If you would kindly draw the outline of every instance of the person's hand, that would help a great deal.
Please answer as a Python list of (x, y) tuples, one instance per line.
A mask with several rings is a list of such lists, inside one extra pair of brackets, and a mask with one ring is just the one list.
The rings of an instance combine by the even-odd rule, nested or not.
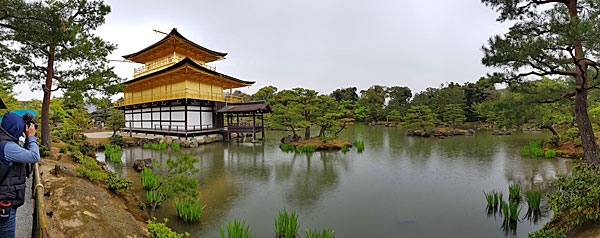
[(33, 124), (29, 124), (29, 126), (27, 125), (25, 125), (26, 129), (25, 128), (25, 133), (27, 137), (31, 136), (35, 136), (36, 130), (34, 125)]

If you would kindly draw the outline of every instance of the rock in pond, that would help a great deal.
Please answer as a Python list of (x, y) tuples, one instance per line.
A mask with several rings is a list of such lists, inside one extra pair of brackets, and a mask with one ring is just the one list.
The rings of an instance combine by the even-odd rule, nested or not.
[(137, 171), (140, 172), (145, 168), (153, 168), (152, 158), (148, 158), (146, 159), (141, 159), (135, 160), (133, 164), (133, 168)]

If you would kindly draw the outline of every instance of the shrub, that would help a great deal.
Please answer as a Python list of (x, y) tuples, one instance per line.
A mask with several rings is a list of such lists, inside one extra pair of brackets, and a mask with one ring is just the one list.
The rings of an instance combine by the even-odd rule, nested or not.
[(522, 149), (522, 155), (525, 156), (529, 156), (530, 152), (529, 146), (523, 146)]
[(67, 144), (75, 146), (77, 146), (78, 143), (76, 143), (78, 142), (72, 139), (71, 139), (67, 141)]
[(555, 150), (547, 150), (544, 155), (546, 158), (551, 158), (555, 157)]
[(558, 174), (554, 186), (558, 189), (548, 197), (549, 206), (553, 209), (555, 216), (561, 217), (567, 220), (568, 230), (588, 221), (596, 222), (600, 217), (599, 201), (600, 199), (600, 175), (593, 169), (580, 163), (573, 168), (571, 175)]
[(62, 153), (66, 153), (67, 149), (68, 150), (67, 146), (60, 146), (59, 148), (59, 152)]
[(177, 199), (176, 202), (176, 208), (178, 217), (182, 218), (184, 221), (189, 222), (197, 221), (202, 213), (202, 212), (206, 205), (201, 205), (200, 202), (192, 198), (186, 198), (184, 199)]
[(226, 224), (226, 227), (227, 231), (222, 227), (220, 227), (221, 238), (253, 238), (256, 236), (249, 230), (249, 225), (247, 226), (244, 221), (235, 219), (233, 222), (229, 220)]
[(89, 169), (98, 170), (102, 168), (100, 164), (98, 164), (98, 160), (97, 162), (94, 158), (87, 156), (83, 156), (79, 159), (78, 163), (80, 163), (85, 167)]
[(85, 178), (90, 179), (88, 180), (95, 181), (104, 180), (107, 178), (107, 174), (103, 171), (101, 170), (97, 170), (89, 169), (84, 166), (82, 166), (75, 169), (79, 174)]
[(576, 146), (582, 146), (582, 143), (581, 138), (574, 138), (573, 141), (573, 145)]
[(171, 146), (172, 151), (177, 152), (181, 151), (180, 150), (180, 144), (178, 143), (172, 143)]
[(131, 186), (132, 182), (130, 179), (121, 177), (116, 174), (117, 173), (109, 173), (108, 176), (105, 181), (110, 191), (116, 192), (117, 191), (123, 189), (121, 190), (126, 190)]
[(117, 145), (119, 146), (123, 146), (125, 143), (125, 141), (122, 136), (115, 134), (111, 136), (110, 139), (111, 144)]
[(529, 234), (528, 233), (528, 238), (565, 238), (567, 237), (564, 229), (542, 229)]
[(166, 226), (168, 219), (164, 218), (164, 223), (157, 222), (155, 217), (153, 220), (148, 220), (147, 223), (147, 229), (151, 236), (151, 238), (186, 238), (190, 237), (189, 233), (185, 232), (187, 233), (180, 234), (171, 230), (170, 228)]
[(75, 162), (79, 163), (80, 161), (84, 156), (80, 151), (73, 151), (75, 152), (71, 153), (71, 157), (73, 158)]
[(288, 213), (285, 208), (284, 210), (279, 212), (279, 216), (275, 221), (274, 227), (275, 226), (276, 237), (287, 238), (296, 238), (299, 228), (298, 221), (298, 217), (295, 211), (292, 211), (292, 213)]
[(569, 128), (565, 133), (564, 131), (564, 136), (566, 136), (568, 138), (574, 138), (579, 137), (579, 132), (578, 128), (574, 127), (573, 128)]
[(328, 228), (327, 229), (323, 229), (321, 232), (317, 231), (311, 231), (307, 229), (306, 232), (306, 238), (335, 238), (335, 236), (334, 231), (333, 231)]
[(49, 156), (50, 154), (50, 152), (47, 147), (43, 145), (39, 145), (39, 153), (41, 157)]
[(560, 137), (556, 135), (552, 135), (554, 136), (551, 136), (548, 142), (548, 144), (549, 144), (553, 147), (558, 147), (560, 144)]

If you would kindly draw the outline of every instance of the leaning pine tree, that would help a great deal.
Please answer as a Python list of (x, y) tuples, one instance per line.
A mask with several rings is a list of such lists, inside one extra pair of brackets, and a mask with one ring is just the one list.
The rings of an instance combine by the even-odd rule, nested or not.
[(600, 150), (595, 140), (587, 109), (588, 92), (600, 86), (598, 57), (600, 53), (600, 4), (595, 0), (481, 0), (484, 4), (498, 11), (500, 15), (497, 20), (501, 22), (509, 21), (515, 23), (507, 33), (490, 38), (488, 45), (483, 47), (484, 55), (482, 61), (483, 65), (504, 69), (489, 76), (495, 81), (511, 84), (519, 84), (535, 78), (548, 77), (565, 77), (574, 79), (573, 87), (562, 93), (562, 98), (574, 98), (575, 108), (575, 118), (580, 134), (584, 151), (584, 156), (588, 164), (600, 165)]
[(31, 84), (34, 89), (42, 90), (44, 94), (41, 113), (41, 141), (44, 146), (51, 148), (49, 116), (51, 93), (57, 90), (69, 89), (84, 92), (89, 97), (99, 94), (113, 94), (119, 91), (118, 78), (108, 65), (107, 55), (115, 49), (114, 45), (103, 40), (93, 32), (105, 21), (105, 17), (110, 11), (110, 7), (101, 1), (89, 0), (59, 0), (37, 1), (13, 0), (0, 0), (0, 45), (10, 45), (10, 52), (5, 54), (17, 68), (13, 72), (18, 75), (18, 82), (26, 82)]

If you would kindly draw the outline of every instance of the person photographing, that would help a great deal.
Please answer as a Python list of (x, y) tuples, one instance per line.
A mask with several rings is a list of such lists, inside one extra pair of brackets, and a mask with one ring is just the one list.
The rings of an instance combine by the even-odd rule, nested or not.
[[(36, 131), (35, 124), (30, 122), (25, 123), (24, 118), (10, 111), (3, 116), (0, 128), (0, 238), (15, 238), (16, 209), (23, 204), (25, 200), (26, 179), (27, 173), (26, 164), (39, 162), (40, 158), (39, 151), (39, 144), (37, 143), (35, 135)], [(19, 139), (21, 136), (26, 137), (24, 147), (19, 146)]]

